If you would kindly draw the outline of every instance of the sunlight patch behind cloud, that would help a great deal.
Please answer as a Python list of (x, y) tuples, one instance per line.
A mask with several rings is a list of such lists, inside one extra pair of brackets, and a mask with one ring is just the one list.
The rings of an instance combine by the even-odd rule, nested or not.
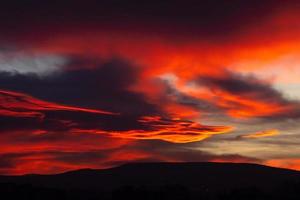
[(0, 72), (6, 72), (14, 74), (18, 73), (21, 74), (36, 74), (40, 76), (45, 76), (61, 71), (63, 67), (67, 62), (67, 59), (61, 56), (55, 55), (49, 55), (37, 54), (39, 55), (31, 54), (17, 53), (13, 52), (15, 53), (0, 53)]

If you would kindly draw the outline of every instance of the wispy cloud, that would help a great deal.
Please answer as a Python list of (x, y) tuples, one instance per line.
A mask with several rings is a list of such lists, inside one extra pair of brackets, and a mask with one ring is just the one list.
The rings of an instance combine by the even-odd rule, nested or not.
[(241, 138), (248, 138), (253, 139), (258, 138), (269, 137), (279, 135), (279, 131), (275, 129), (269, 129), (271, 130), (266, 130), (250, 134), (246, 135), (242, 135)]

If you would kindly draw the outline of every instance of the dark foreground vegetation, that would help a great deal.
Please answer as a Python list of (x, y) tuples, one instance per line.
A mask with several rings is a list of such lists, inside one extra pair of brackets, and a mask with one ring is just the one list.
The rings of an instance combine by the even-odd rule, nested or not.
[(207, 191), (192, 191), (181, 185), (168, 185), (156, 188), (149, 188), (142, 186), (138, 187), (130, 186), (125, 186), (115, 189), (110, 192), (85, 190), (68, 190), (51, 188), (37, 187), (28, 184), (26, 185), (20, 185), (8, 183), (1, 183), (0, 186), (1, 199), (7, 199), (12, 200), (16, 199), (25, 200), (102, 200), (120, 200), (124, 199), (139, 200), (202, 200), (264, 200), (272, 199), (277, 200), (300, 200), (300, 183), (287, 183), (278, 187), (278, 188), (273, 191), (269, 191), (267, 192), (255, 187), (245, 187), (217, 193), (211, 193)]
[(116, 200), (128, 199), (135, 200), (227, 200), (300, 200), (300, 173), (295, 171), (279, 169), (256, 165), (240, 164), (221, 164), (201, 163), (161, 164), (158, 163), (154, 164), (140, 164), (128, 165), (117, 168), (106, 170), (83, 170), (56, 175), (50, 175), (46, 176), (38, 175), (14, 176), (4, 176), (0, 177), (0, 189), (1, 199), (17, 200)]

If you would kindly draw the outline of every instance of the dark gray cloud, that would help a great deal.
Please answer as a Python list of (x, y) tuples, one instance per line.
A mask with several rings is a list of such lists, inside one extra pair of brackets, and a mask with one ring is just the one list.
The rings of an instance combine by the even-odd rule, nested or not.
[[(147, 102), (143, 94), (130, 91), (128, 88), (136, 82), (138, 77), (138, 70), (128, 63), (120, 60), (114, 60), (103, 64), (94, 69), (84, 69), (89, 64), (81, 62), (83, 69), (66, 71), (54, 76), (49, 76), (41, 78), (33, 74), (29, 75), (5, 73), (0, 73), (0, 87), (8, 90), (12, 90), (26, 93), (38, 98), (49, 101), (88, 108), (97, 108), (130, 115), (141, 115), (159, 113), (159, 109)], [(70, 65), (79, 65), (72, 62)]]
[[(80, 107), (98, 109), (119, 113), (121, 115), (100, 115), (96, 113), (91, 113), (67, 111), (49, 110), (43, 112), (45, 116), (43, 120), (35, 118), (24, 118), (1, 116), (0, 119), (2, 122), (1, 130), (14, 130), (19, 127), (23, 127), (27, 129), (36, 128), (62, 131), (73, 127), (74, 126), (67, 127), (63, 121), (71, 121), (75, 124), (81, 124), (80, 128), (95, 129), (100, 128), (107, 130), (148, 129), (137, 122), (140, 117), (146, 115), (158, 115), (162, 114), (158, 106), (148, 102), (143, 94), (131, 91), (128, 88), (137, 81), (138, 75), (138, 70), (126, 62), (119, 60), (114, 60), (103, 64), (94, 69), (77, 69), (63, 72), (54, 76), (49, 76), (41, 78), (34, 74), (21, 74), (15, 73), (13, 74), (5, 72), (0, 73), (0, 88), (7, 90), (11, 90), (31, 95), (37, 98), (52, 102)], [(15, 124), (20, 125), (16, 128)]]
[[(299, 102), (285, 98), (281, 92), (273, 88), (271, 84), (258, 79), (252, 75), (243, 75), (230, 71), (226, 71), (224, 75), (220, 77), (208, 76), (199, 76), (195, 81), (196, 84), (210, 88), (213, 92), (220, 90), (240, 98), (243, 98), (249, 101), (260, 102), (265, 104), (274, 106), (274, 111), (279, 108), (282, 108), (282, 111), (277, 113), (275, 112), (265, 116), (261, 116), (272, 120), (276, 119), (289, 118), (296, 118), (300, 117), (300, 106)], [(236, 102), (228, 102), (228, 104), (237, 109), (240, 107), (247, 106), (237, 101)], [(220, 95), (219, 98), (223, 98)]]
[(196, 82), (201, 85), (204, 85), (210, 88), (215, 89), (220, 89), (233, 94), (250, 98), (251, 99), (256, 99), (272, 103), (273, 102), (280, 103), (284, 104), (288, 102), (279, 91), (275, 90), (270, 84), (263, 82), (253, 76), (249, 76), (243, 75), (245, 76), (232, 72), (227, 72), (224, 77), (215, 77), (211, 76), (209, 77), (205, 77), (201, 76)]

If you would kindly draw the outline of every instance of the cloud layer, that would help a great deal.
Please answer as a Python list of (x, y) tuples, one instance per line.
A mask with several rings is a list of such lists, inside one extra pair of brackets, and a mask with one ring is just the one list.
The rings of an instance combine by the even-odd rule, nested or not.
[[(105, 168), (132, 161), (180, 161), (253, 162), (299, 169), (298, 164), (300, 150), (297, 146), (299, 142), (300, 105), (297, 90), (300, 86), (297, 74), (299, 61), (299, 2), (292, 0), (283, 1), (265, 0), (247, 2), (239, 0), (229, 2), (220, 0), (206, 1), (153, 1), (149, 2), (112, 0), (108, 1), (67, 1), (61, 2), (29, 0), (25, 2), (4, 1), (0, 9), (0, 172), (5, 174), (40, 173), (55, 173), (78, 168)], [(291, 99), (286, 94), (296, 93)], [(289, 164), (283, 165), (287, 159)]]

